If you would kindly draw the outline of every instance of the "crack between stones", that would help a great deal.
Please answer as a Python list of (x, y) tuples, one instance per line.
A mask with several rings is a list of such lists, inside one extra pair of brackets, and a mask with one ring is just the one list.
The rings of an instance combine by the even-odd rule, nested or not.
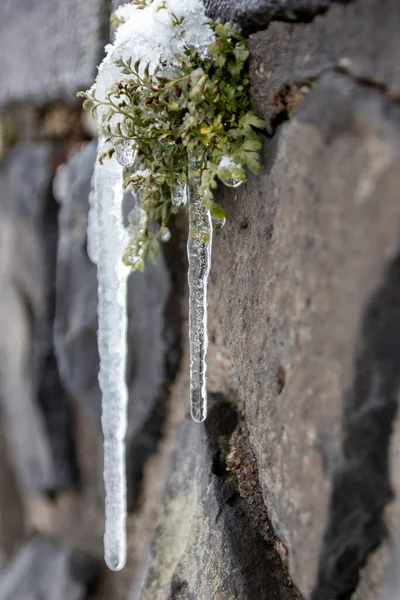
[(376, 90), (386, 96), (393, 102), (400, 102), (400, 94), (391, 91), (391, 88), (389, 84), (383, 81), (374, 78), (370, 76), (363, 75), (358, 73), (354, 70), (350, 62), (346, 59), (342, 59), (337, 66), (330, 70), (350, 77), (356, 84)]
[(271, 118), (269, 127), (267, 124), (267, 131), (264, 135), (268, 138), (273, 138), (280, 125), (290, 120), (296, 114), (301, 102), (306, 95), (312, 91), (312, 87), (317, 83), (320, 78), (329, 73), (337, 73), (348, 77), (358, 85), (364, 87), (377, 91), (388, 98), (387, 99), (395, 103), (400, 103), (400, 95), (392, 93), (388, 84), (370, 77), (360, 75), (350, 69), (352, 68), (343, 62), (338, 65), (321, 70), (317, 75), (301, 80), (297, 80), (283, 84), (280, 88), (274, 95), (274, 103), (282, 105)]
[(319, 559), (318, 574), (311, 600), (348, 600), (357, 589), (361, 572), (370, 554), (378, 548), (387, 534), (383, 511), (394, 497), (390, 477), (389, 455), (393, 426), (398, 410), (398, 394), (400, 387), (400, 373), (398, 369), (400, 354), (399, 334), (400, 330), (400, 253), (388, 266), (383, 280), (372, 296), (364, 313), (359, 336), (359, 353), (355, 358), (353, 383), (345, 397), (342, 426), (343, 438), (341, 460), (334, 476), (329, 512), (329, 518)]
[[(227, 543), (243, 569), (243, 575), (246, 580), (247, 597), (257, 597), (261, 600), (277, 595), (284, 600), (303, 600), (303, 596), (291, 580), (287, 568), (287, 550), (276, 534), (268, 516), (268, 511), (263, 499), (258, 473), (257, 462), (250, 445), (246, 423), (239, 410), (220, 394), (210, 394), (210, 407), (213, 418), (206, 421), (205, 426), (207, 437), (207, 450), (211, 456), (211, 470), (214, 481), (215, 490), (221, 504), (216, 518), (226, 530)], [(254, 549), (253, 571), (251, 575), (241, 558), (245, 545), (241, 537), (253, 539)], [(261, 597), (254, 578), (263, 583)], [(242, 532), (242, 536), (234, 533), (238, 525)], [(256, 565), (261, 561), (264, 567), (260, 569)], [(265, 562), (269, 567), (265, 569)]]

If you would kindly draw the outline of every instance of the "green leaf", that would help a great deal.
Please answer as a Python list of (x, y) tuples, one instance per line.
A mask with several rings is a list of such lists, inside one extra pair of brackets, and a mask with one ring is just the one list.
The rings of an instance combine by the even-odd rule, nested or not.
[(255, 113), (249, 112), (242, 118), (241, 123), (242, 127), (247, 127), (251, 126), (255, 127), (259, 129), (265, 129), (265, 122), (254, 114)]
[(245, 141), (243, 145), (244, 150), (256, 151), (261, 149), (262, 148), (262, 144), (260, 140), (248, 140), (250, 139), (246, 140)]
[(246, 154), (246, 163), (249, 168), (253, 173), (258, 174), (260, 171), (260, 166), (259, 157), (257, 153), (253, 152), (250, 152)]
[(226, 215), (224, 210), (219, 204), (215, 203), (213, 203), (213, 205), (211, 209), (211, 215), (216, 219), (222, 221), (226, 218)]

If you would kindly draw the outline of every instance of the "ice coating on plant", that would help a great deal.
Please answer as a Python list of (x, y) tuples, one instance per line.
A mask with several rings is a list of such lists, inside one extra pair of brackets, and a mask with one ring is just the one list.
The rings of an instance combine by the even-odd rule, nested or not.
[(198, 190), (199, 181), (195, 180), (188, 185), (189, 207), (189, 231), (187, 247), (189, 269), (188, 273), (189, 295), (189, 334), (190, 356), (190, 403), (192, 419), (200, 423), (207, 417), (206, 368), (206, 356), (208, 343), (207, 322), (207, 294), (208, 278), (211, 265), (212, 227), (210, 211), (203, 205)]
[(115, 152), (116, 158), (120, 165), (124, 167), (131, 167), (134, 165), (137, 155), (137, 151), (133, 142), (125, 140), (115, 145)]
[(244, 183), (245, 175), (243, 165), (234, 162), (230, 157), (224, 156), (221, 160), (218, 166), (218, 175), (223, 184), (228, 187), (235, 188), (239, 187)]

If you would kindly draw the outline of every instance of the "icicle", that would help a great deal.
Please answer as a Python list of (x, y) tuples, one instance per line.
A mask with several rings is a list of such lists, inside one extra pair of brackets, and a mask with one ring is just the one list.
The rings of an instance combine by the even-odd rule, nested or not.
[[(99, 320), (98, 341), (100, 360), (99, 382), (102, 392), (102, 424), (104, 436), (104, 477), (106, 497), (105, 502), (106, 520), (104, 542), (106, 563), (111, 570), (119, 570), (124, 566), (126, 558), (126, 497), (125, 448), (124, 444), (127, 422), (127, 389), (125, 381), (125, 368), (127, 351), (126, 330), (127, 323), (126, 308), (126, 282), (129, 269), (120, 261), (126, 246), (126, 234), (122, 222), (122, 168), (114, 157), (102, 164), (96, 163), (94, 179), (94, 189), (96, 201), (96, 222), (94, 227), (98, 241), (97, 250), (97, 266), (99, 298), (98, 303), (98, 316)], [(99, 139), (99, 148), (103, 142)]]
[(201, 423), (206, 418), (207, 410), (206, 375), (206, 355), (208, 342), (207, 327), (207, 287), (211, 261), (212, 227), (210, 211), (203, 206), (198, 191), (199, 182), (195, 181), (188, 184), (189, 212), (189, 231), (187, 247), (189, 267), (188, 275), (189, 291), (189, 332), (190, 354), (190, 402), (192, 419)]
[(161, 241), (164, 242), (168, 242), (171, 238), (171, 232), (168, 230), (166, 230), (161, 236)]

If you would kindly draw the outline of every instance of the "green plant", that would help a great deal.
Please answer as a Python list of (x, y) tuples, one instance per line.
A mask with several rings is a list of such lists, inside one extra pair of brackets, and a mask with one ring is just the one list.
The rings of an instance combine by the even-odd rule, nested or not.
[[(223, 209), (213, 200), (218, 179), (227, 184), (246, 181), (245, 165), (255, 173), (259, 172), (260, 131), (265, 125), (251, 110), (250, 89), (248, 70), (248, 42), (234, 25), (209, 21), (216, 40), (209, 46), (207, 56), (203, 58), (195, 47), (184, 47), (182, 54), (176, 54), (173, 63), (152, 69), (144, 57), (137, 61), (118, 59), (115, 63), (121, 71), (121, 80), (108, 90), (105, 100), (96, 99), (95, 90), (78, 94), (85, 98), (84, 108), (91, 104), (94, 112), (101, 106), (104, 110), (101, 121), (102, 133), (113, 146), (99, 160), (128, 147), (136, 159), (124, 169), (124, 186), (138, 193), (143, 212), (124, 256), (124, 262), (134, 269), (143, 270), (146, 258), (153, 263), (159, 250), (159, 240), (169, 238), (168, 221), (180, 208), (175, 194), (191, 180), (197, 179), (203, 203), (216, 218), (224, 218)], [(184, 19), (171, 14), (171, 25), (176, 28), (177, 34), (184, 36)], [(133, 3), (140, 9), (147, 6), (146, 0), (137, 0)], [(167, 7), (162, 2), (157, 9), (163, 10)]]

